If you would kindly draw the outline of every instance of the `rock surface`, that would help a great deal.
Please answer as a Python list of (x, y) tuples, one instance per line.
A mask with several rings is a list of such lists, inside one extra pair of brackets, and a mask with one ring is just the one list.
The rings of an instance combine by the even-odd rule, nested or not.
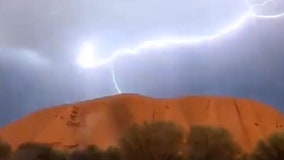
[(133, 94), (122, 94), (73, 104), (54, 107), (38, 111), (3, 127), (0, 131), (0, 137), (11, 144), (13, 148), (24, 142), (46, 142), (52, 144), (55, 148), (70, 149), (90, 144), (95, 144), (102, 148), (106, 148), (110, 145), (116, 145), (117, 140), (126, 128), (134, 123), (142, 123), (155, 120), (172, 121), (183, 127), (185, 131), (188, 131), (192, 125), (201, 125), (220, 126), (225, 128), (231, 132), (236, 142), (246, 151), (251, 150), (259, 139), (264, 138), (275, 131), (283, 129), (284, 122), (284, 118), (281, 113), (269, 106), (255, 101), (243, 99), (227, 97), (205, 96), (194, 96), (171, 99), (156, 99)]

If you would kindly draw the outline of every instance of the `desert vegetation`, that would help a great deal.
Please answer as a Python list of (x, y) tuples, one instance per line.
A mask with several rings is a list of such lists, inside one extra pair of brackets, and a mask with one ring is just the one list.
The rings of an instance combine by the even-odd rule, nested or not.
[(217, 128), (206, 126), (192, 126), (191, 130), (187, 137), (188, 153), (188, 160), (237, 160), (242, 154), (241, 148), (233, 141), (233, 138), (230, 133), (226, 130), (222, 128)]
[(265, 140), (263, 140), (259, 141), (254, 150), (252, 151), (251, 156), (251, 160), (284, 160), (284, 132), (276, 132), (270, 136)]
[(112, 146), (105, 150), (102, 150), (94, 145), (70, 151), (71, 150), (57, 150), (53, 148), (48, 144), (31, 142), (20, 145), (17, 149), (12, 151), (11, 146), (3, 141), (0, 141), (0, 160), (284, 160), (284, 132), (278, 132), (273, 134), (265, 140), (261, 140), (250, 153), (244, 153), (234, 140), (231, 134), (226, 129), (207, 126), (192, 126), (189, 133), (185, 133), (180, 127), (173, 123), (169, 122), (148, 122), (141, 125), (134, 124), (124, 132), (119, 141), (118, 146), (114, 147)]
[(4, 160), (9, 158), (12, 152), (12, 148), (11, 147), (9, 144), (4, 142), (5, 141), (0, 140), (0, 160)]
[(172, 123), (168, 122), (169, 123), (161, 122), (156, 122), (154, 123), (146, 123), (141, 126), (135, 125), (130, 128), (122, 137), (119, 144), (119, 148), (121, 149), (122, 155), (125, 160), (162, 160), (160, 159), (169, 160), (174, 160), (178, 159), (181, 148), (183, 137), (181, 129)]

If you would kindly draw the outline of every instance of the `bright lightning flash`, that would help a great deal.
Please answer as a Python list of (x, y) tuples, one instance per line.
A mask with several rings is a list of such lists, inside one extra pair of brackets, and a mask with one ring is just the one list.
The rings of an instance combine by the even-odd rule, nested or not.
[(212, 40), (219, 38), (224, 35), (230, 33), (243, 26), (250, 18), (273, 19), (284, 17), (284, 12), (279, 14), (273, 15), (261, 15), (255, 12), (256, 8), (260, 7), (264, 7), (273, 2), (271, 0), (267, 0), (263, 2), (258, 4), (251, 4), (247, 1), (246, 3), (248, 7), (247, 12), (239, 16), (239, 18), (234, 21), (223, 28), (214, 33), (210, 35), (194, 37), (169, 37), (161, 39), (152, 40), (144, 41), (133, 47), (127, 48), (121, 48), (114, 51), (110, 54), (110, 56), (104, 59), (95, 59), (94, 54), (94, 49), (92, 45), (88, 43), (84, 43), (82, 51), (80, 54), (77, 61), (79, 65), (84, 68), (94, 68), (109, 64), (111, 64), (112, 79), (116, 89), (117, 93), (122, 93), (122, 92), (116, 80), (116, 77), (113, 65), (113, 61), (114, 61), (119, 57), (126, 55), (136, 54), (140, 54), (144, 50), (164, 48), (170, 45), (192, 45)]
[(94, 46), (91, 44), (87, 42), (86, 41), (83, 45), (81, 53), (80, 53), (78, 58), (77, 60), (77, 64), (83, 68), (90, 68), (94, 67), (94, 64), (96, 64), (94, 53)]

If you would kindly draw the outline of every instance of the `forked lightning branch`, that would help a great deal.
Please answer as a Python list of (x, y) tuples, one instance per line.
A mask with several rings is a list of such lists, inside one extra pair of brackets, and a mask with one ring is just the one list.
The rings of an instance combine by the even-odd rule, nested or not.
[(109, 57), (102, 59), (95, 57), (95, 51), (94, 47), (91, 43), (87, 42), (83, 43), (82, 49), (78, 57), (77, 62), (78, 65), (83, 68), (96, 68), (108, 65), (111, 67), (112, 78), (115, 88), (118, 93), (123, 93), (116, 79), (115, 69), (113, 63), (116, 59), (122, 56), (128, 55), (132, 55), (146, 53), (141, 51), (163, 48), (168, 46), (179, 45), (187, 45), (187, 46), (196, 44), (217, 39), (238, 29), (251, 19), (255, 18), (262, 19), (273, 19), (284, 18), (284, 10), (282, 13), (271, 15), (266, 15), (255, 12), (257, 8), (265, 7), (270, 5), (274, 0), (268, 0), (261, 3), (256, 4), (252, 4), (247, 1), (246, 3), (248, 8), (246, 12), (242, 14), (240, 14), (238, 18), (233, 21), (223, 28), (222, 28), (216, 32), (209, 35), (194, 37), (169, 37), (161, 39), (157, 38), (158, 39), (144, 41), (136, 45), (129, 48), (120, 48), (112, 52)]

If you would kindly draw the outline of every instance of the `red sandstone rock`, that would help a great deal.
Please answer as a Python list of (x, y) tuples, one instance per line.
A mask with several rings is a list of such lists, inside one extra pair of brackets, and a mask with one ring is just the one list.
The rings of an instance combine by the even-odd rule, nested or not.
[(251, 150), (258, 140), (264, 138), (273, 132), (281, 129), (284, 124), (284, 117), (277, 111), (271, 107), (255, 101), (242, 99), (225, 97), (195, 96), (172, 99), (157, 99), (131, 94), (124, 94), (122, 95), (112, 96), (78, 103), (70, 105), (59, 106), (38, 111), (14, 122), (0, 129), (0, 137), (11, 144), (15, 148), (21, 143), (30, 141), (37, 142), (46, 142), (54, 145), (54, 147), (66, 149), (91, 144), (95, 144), (105, 149), (110, 145), (116, 145), (117, 140), (126, 128), (134, 123), (143, 123), (146, 121), (160, 120), (165, 121), (172, 121), (183, 127), (185, 131), (188, 131), (192, 125), (206, 125), (224, 127), (232, 133), (236, 142), (246, 151)]

